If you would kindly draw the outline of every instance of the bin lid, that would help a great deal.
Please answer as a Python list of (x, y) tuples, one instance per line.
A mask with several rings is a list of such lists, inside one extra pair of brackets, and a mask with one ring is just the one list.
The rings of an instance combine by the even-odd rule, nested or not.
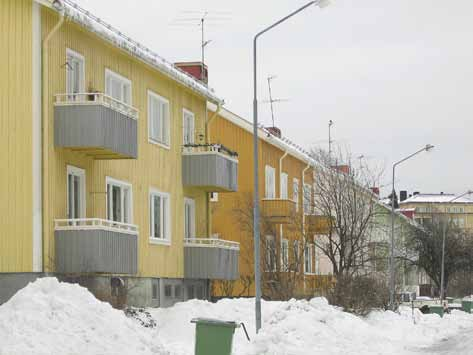
[(216, 319), (208, 318), (195, 318), (191, 320), (191, 323), (202, 324), (217, 326), (229, 327), (234, 328), (239, 328), (240, 326), (241, 325), (233, 321), (224, 321)]

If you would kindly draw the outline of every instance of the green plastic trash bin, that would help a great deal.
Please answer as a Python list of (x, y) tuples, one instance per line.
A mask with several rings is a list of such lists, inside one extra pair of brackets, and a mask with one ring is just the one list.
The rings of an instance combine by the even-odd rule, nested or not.
[(430, 306), (429, 307), (429, 313), (432, 314), (437, 314), (443, 317), (444, 313), (444, 309), (442, 305), (432, 305)]
[(473, 306), (473, 300), (462, 300), (461, 305), (462, 303), (462, 310), (468, 313), (471, 313)]
[(231, 355), (232, 349), (233, 336), (236, 328), (240, 328), (240, 325), (234, 322), (217, 320), (215, 319), (201, 318), (196, 318), (191, 320), (191, 322), (196, 324), (195, 351), (195, 355)]

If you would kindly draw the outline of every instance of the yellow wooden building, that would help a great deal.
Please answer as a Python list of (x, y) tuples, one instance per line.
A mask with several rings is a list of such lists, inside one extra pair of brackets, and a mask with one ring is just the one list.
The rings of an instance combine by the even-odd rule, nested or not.
[(1, 0), (0, 5), (0, 46), (1, 50), (0, 81), (0, 213), (0, 303), (31, 280), (46, 273), (53, 273), (64, 279), (79, 279), (103, 299), (126, 294), (129, 303), (144, 305), (165, 305), (193, 297), (206, 298), (209, 293), (209, 279), (230, 280), (238, 277), (238, 244), (210, 238), (210, 192), (219, 191), (221, 196), (237, 190), (238, 157), (233, 152), (214, 146), (206, 135), (208, 122), (207, 101), (219, 106), (222, 102), (208, 87), (98, 18), (69, 1), (27, 0)]

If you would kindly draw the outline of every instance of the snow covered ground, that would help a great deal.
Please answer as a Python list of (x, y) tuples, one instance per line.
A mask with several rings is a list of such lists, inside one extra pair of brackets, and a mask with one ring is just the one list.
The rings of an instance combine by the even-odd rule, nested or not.
[(47, 278), (36, 281), (17, 293), (11, 300), (0, 307), (0, 355), (35, 354), (154, 354), (193, 355), (194, 325), (189, 322), (193, 317), (203, 317), (244, 322), (249, 330), (251, 342), (247, 341), (242, 329), (236, 329), (234, 341), (234, 355), (362, 354), (470, 354), (473, 347), (473, 316), (456, 310), (442, 319), (436, 315), (423, 315), (417, 312), (413, 316), (410, 309), (403, 309), (400, 314), (389, 312), (376, 312), (364, 319), (343, 312), (319, 297), (310, 301), (263, 302), (263, 329), (258, 336), (254, 335), (253, 299), (223, 300), (215, 304), (196, 300), (180, 303), (171, 308), (148, 309), (159, 325), (153, 329), (144, 328), (135, 321), (126, 317), (123, 313), (96, 299), (85, 289), (75, 285), (60, 283), (55, 278)]

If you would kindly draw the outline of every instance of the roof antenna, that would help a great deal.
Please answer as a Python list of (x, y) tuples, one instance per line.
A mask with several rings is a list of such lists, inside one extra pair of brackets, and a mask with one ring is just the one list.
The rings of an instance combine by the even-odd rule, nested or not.
[(274, 99), (272, 95), (272, 92), (271, 81), (278, 77), (274, 75), (271, 75), (267, 77), (267, 78), (269, 93), (269, 100), (265, 100), (262, 102), (266, 103), (270, 103), (271, 110), (272, 126), (275, 127), (274, 107), (273, 104), (276, 103), (290, 101), (286, 99)]

